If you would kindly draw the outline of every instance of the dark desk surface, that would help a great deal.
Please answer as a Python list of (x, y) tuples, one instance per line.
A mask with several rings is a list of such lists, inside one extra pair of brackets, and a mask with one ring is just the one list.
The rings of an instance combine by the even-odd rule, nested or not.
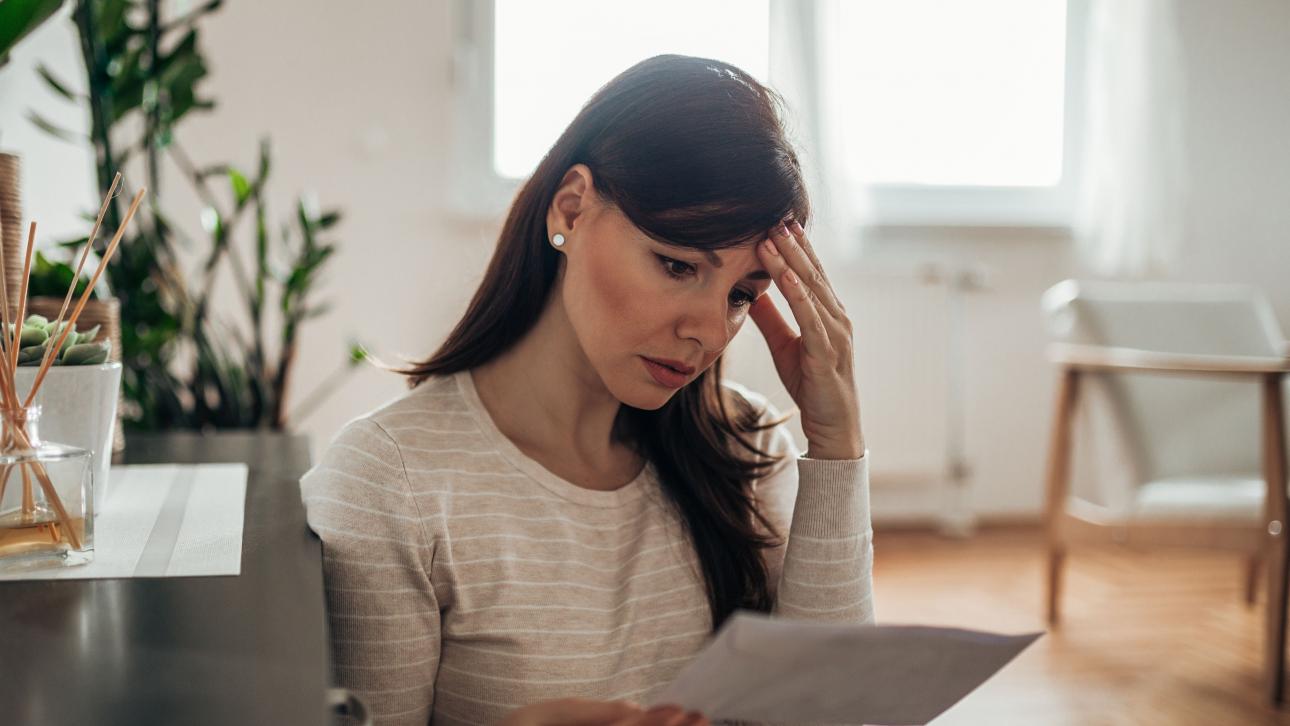
[(246, 462), (249, 472), (240, 576), (0, 582), (0, 722), (7, 724), (123, 724), (318, 725), (330, 723), (324, 695), (331, 678), (319, 540), (306, 528), (297, 480), (310, 464), (306, 437), (241, 432), (212, 434), (128, 434), (123, 463)]

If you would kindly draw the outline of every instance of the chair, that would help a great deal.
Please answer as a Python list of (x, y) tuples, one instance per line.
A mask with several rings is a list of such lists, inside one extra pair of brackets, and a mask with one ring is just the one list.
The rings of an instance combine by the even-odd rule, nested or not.
[[(1266, 584), (1265, 668), (1266, 694), (1272, 704), (1281, 704), (1284, 694), (1287, 582), (1287, 453), (1283, 385), (1290, 368), (1290, 350), (1267, 301), (1256, 287), (1232, 285), (1064, 280), (1045, 291), (1041, 302), (1051, 337), (1047, 355), (1061, 369), (1048, 457), (1045, 517), (1048, 546), (1046, 601), (1049, 625), (1058, 625), (1063, 565), (1069, 548), (1076, 544), (1116, 542), (1147, 546), (1216, 547), (1246, 556), (1246, 599), (1252, 603), (1260, 568)], [(1082, 389), (1102, 392), (1127, 459), (1127, 486), (1114, 501), (1098, 503), (1072, 496), (1070, 485), (1072, 429)]]

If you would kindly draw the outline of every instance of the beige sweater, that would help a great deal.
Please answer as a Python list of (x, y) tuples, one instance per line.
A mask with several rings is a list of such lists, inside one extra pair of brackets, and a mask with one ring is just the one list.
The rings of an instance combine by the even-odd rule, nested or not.
[[(708, 641), (712, 625), (700, 565), (677, 516), (667, 505), (651, 464), (625, 487), (607, 491), (585, 489), (555, 476), (502, 435), (481, 402), (468, 371), (430, 379), (392, 401), (346, 424), (300, 481), (309, 526), (322, 539), (326, 590), (337, 683), (356, 692), (373, 710), (378, 724), (494, 723), (517, 706), (565, 696), (646, 701), (672, 679)], [(777, 616), (872, 623), (872, 535), (868, 505), (868, 460), (816, 460), (803, 457), (786, 425), (759, 434), (761, 448), (790, 455), (755, 485), (758, 507), (789, 536), (787, 546), (767, 552)], [(763, 396), (728, 381), (756, 405), (768, 405), (766, 419), (780, 414)]]

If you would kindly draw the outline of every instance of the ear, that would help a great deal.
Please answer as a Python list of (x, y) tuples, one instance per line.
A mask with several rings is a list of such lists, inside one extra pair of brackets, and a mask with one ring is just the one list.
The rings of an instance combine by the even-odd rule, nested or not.
[(576, 228), (578, 218), (586, 214), (593, 209), (596, 203), (596, 194), (590, 167), (580, 163), (574, 165), (567, 170), (553, 197), (547, 216), (548, 239), (556, 233), (562, 233), (569, 237)]

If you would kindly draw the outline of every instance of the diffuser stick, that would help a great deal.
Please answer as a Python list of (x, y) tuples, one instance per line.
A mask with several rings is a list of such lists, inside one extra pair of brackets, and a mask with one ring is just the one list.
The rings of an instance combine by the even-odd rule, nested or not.
[[(55, 357), (58, 353), (84, 307), (98, 280), (106, 267), (145, 194), (148, 187), (143, 186), (136, 194), (124, 218), (99, 263), (87, 287), (80, 297), (67, 325), (52, 348)], [(52, 360), (49, 349), (47, 350), (31, 389), (23, 403), (24, 407), (29, 406), (49, 369)], [(75, 277), (71, 283), (75, 286)]]
[(118, 170), (104, 199), (94, 226), (82, 251), (81, 257), (73, 274), (73, 284), (69, 287), (59, 311), (53, 323), (52, 330), (58, 330), (75, 290), (75, 281), (79, 280), (83, 268), (99, 232), (104, 217), (122, 176)]
[(34, 246), (37, 223), (33, 220), (30, 224), (28, 239), (25, 254), (24, 266), (21, 281), (19, 299), (19, 307), (17, 313), (10, 353), (10, 370), (15, 379), (23, 324), (26, 312), (28, 287), (30, 272), (31, 259)]

